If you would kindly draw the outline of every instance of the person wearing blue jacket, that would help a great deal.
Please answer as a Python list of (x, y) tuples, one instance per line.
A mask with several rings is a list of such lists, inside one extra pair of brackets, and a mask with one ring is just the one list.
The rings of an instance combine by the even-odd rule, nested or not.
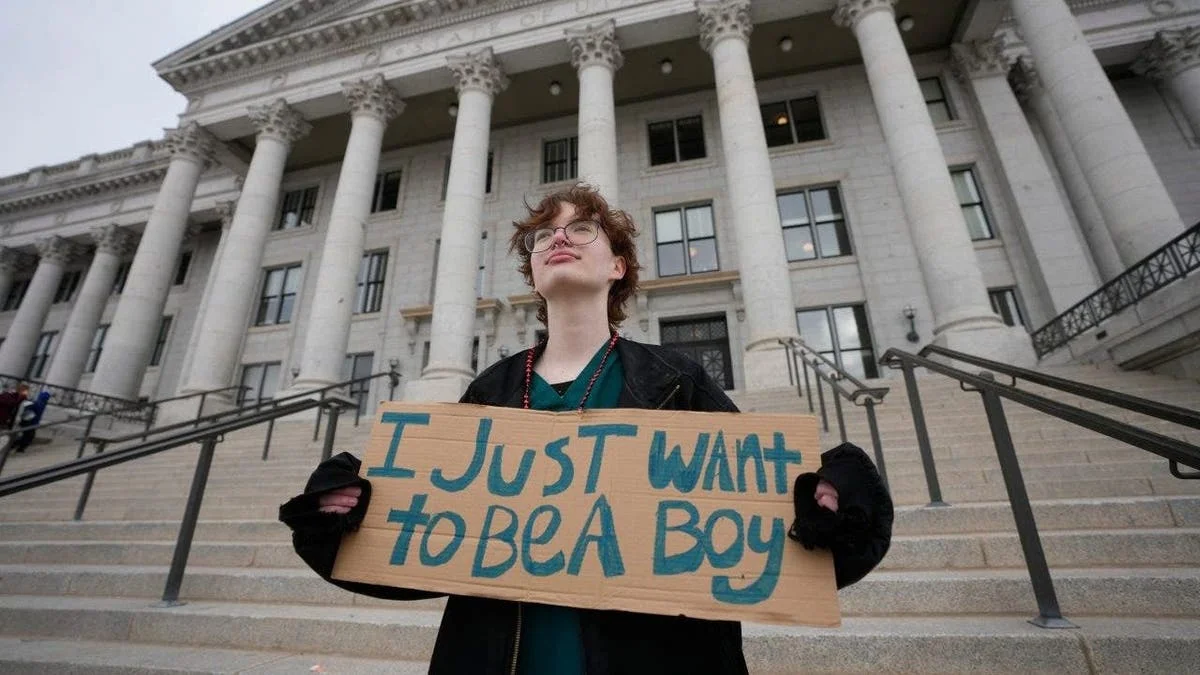
[(50, 392), (43, 391), (38, 394), (35, 400), (24, 407), (19, 413), (18, 428), (23, 430), (16, 438), (13, 449), (15, 453), (23, 453), (32, 443), (36, 434), (36, 427), (40, 424), (49, 400), (51, 396)]

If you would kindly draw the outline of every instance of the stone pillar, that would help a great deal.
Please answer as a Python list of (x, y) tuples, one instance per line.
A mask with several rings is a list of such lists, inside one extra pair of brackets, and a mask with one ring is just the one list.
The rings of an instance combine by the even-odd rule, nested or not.
[(96, 245), (95, 254), (74, 304), (45, 379), (48, 383), (69, 388), (77, 388), (87, 360), (93, 340), (112, 290), (122, 258), (132, 252), (136, 244), (136, 234), (127, 229), (113, 224), (93, 229), (91, 236)]
[[(196, 348), (202, 332), (199, 328), (204, 326), (210, 298), (215, 282), (215, 273), (229, 239), (229, 233), (237, 203), (234, 199), (215, 202), (215, 210), (221, 222), (221, 229), (217, 249), (213, 257), (213, 261), (210, 267), (201, 301), (193, 323), (193, 328), (189, 333), (189, 340), (181, 371), (185, 374), (190, 372), (195, 359)], [(196, 411), (192, 409), (193, 417)]]
[(777, 340), (796, 337), (798, 330), (771, 166), (748, 49), (752, 24), (749, 12), (750, 0), (702, 0), (696, 4), (699, 15), (701, 46), (711, 55), (715, 75), (726, 183), (738, 252), (738, 262), (748, 335), (743, 360), (746, 389), (760, 389), (786, 385), (784, 364), (786, 358)]
[(31, 261), (28, 255), (10, 247), (0, 246), (0, 304), (6, 299), (18, 274), (30, 266)]
[(1161, 81), (1167, 86), (1182, 108), (1195, 137), (1200, 138), (1200, 25), (1176, 30), (1159, 31), (1154, 39), (1133, 64), (1133, 70), (1138, 73)]
[(934, 328), (934, 343), (1007, 361), (1031, 362), (1034, 356), (1028, 337), (1005, 326), (990, 307), (985, 286), (940, 143), (897, 25), (893, 7), (895, 0), (838, 0), (834, 14), (835, 24), (852, 28), (861, 50), (870, 87), (932, 309)]
[[(258, 130), (255, 148), (228, 232), (229, 245), (224, 245), (224, 233), (219, 254), (212, 268), (204, 301), (206, 307), (194, 329), (199, 335), (181, 392), (185, 394), (222, 388), (232, 385), (244, 336), (255, 304), (255, 289), (262, 275), (262, 259), (267, 237), (276, 216), (285, 165), (292, 143), (306, 135), (312, 127), (281, 98), (267, 105), (252, 107), (248, 115)], [(227, 394), (218, 398), (233, 398)]]
[(1020, 58), (1010, 72), (1009, 81), (1018, 98), (1030, 106), (1047, 141), (1081, 230), (1101, 277), (1101, 281), (1110, 281), (1125, 270), (1098, 205), (1059, 118), (1029, 58)]
[(380, 74), (367, 79), (344, 83), (343, 93), (351, 108), (352, 125), (333, 201), (331, 217), (322, 250), (299, 375), (292, 387), (298, 391), (323, 387), (341, 380), (364, 243), (364, 227), (370, 211), (384, 132), (389, 120), (402, 112), (404, 105), (396, 92)]
[(192, 203), (201, 174), (212, 157), (215, 140), (208, 132), (194, 122), (168, 133), (166, 141), (172, 157), (131, 265), (91, 387), (93, 392), (124, 399), (138, 398), (143, 377), (151, 356), (187, 226)]
[(597, 188), (612, 207), (617, 208), (619, 196), (619, 175), (617, 155), (616, 120), (613, 86), (614, 73), (623, 65), (623, 56), (615, 37), (615, 21), (609, 20), (600, 24), (566, 31), (573, 66), (577, 69), (580, 89), (578, 111), (579, 180)]
[(52, 236), (37, 242), (40, 259), (22, 302), (0, 349), (0, 374), (19, 376), (25, 375), (35, 350), (46, 318), (63, 275), (64, 269), (80, 252), (80, 247), (72, 242), (59, 236)]
[(1097, 279), (1087, 264), (1086, 253), (1064, 205), (1040, 147), (1007, 80), (1009, 65), (1001, 37), (989, 40), (955, 44), (952, 48), (956, 75), (970, 87), (978, 104), (977, 108), (1012, 198), (1011, 202), (1022, 224), (1021, 234), (1031, 260), (1036, 264), (1045, 296), (1057, 316), (1098, 288)]
[(447, 59), (447, 65), (455, 80), (459, 110), (456, 121), (441, 234), (431, 326), (430, 359), (420, 378), (407, 382), (405, 399), (432, 401), (453, 401), (458, 399), (474, 375), (470, 366), (471, 348), (476, 316), (475, 278), (482, 230), (482, 216), (492, 105), (495, 96), (507, 87), (508, 81), (490, 48)]
[(1065, 0), (1011, 0), (1012, 11), (1038, 70), (1044, 87), (1053, 103), (1107, 224), (1125, 267), (1132, 266), (1183, 231), (1182, 220), (1128, 115), (1089, 45)]

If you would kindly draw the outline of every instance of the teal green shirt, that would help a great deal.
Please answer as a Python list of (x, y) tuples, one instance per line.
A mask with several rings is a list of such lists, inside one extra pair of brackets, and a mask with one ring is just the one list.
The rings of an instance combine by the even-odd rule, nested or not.
[[(522, 608), (522, 623), (517, 672), (523, 675), (583, 675), (585, 668), (579, 613), (575, 608), (525, 603)], [(548, 411), (569, 411), (578, 409), (589, 382), (609, 346), (606, 342), (561, 397), (545, 379), (534, 373), (530, 387), (530, 405), (532, 409)], [(606, 361), (585, 405), (587, 409), (616, 407), (623, 383), (623, 369), (615, 348)]]

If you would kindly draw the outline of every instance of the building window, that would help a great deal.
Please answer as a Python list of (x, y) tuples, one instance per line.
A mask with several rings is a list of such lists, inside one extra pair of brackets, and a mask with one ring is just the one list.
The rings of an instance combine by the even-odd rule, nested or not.
[(371, 213), (394, 210), (397, 208), (401, 176), (400, 170), (378, 174), (376, 178), (371, 209)]
[(104, 343), (109, 328), (108, 324), (98, 326), (94, 335), (85, 365), (84, 372), (89, 373), (95, 372), (100, 357), (102, 352)]
[(192, 259), (192, 251), (185, 251), (180, 255), (176, 269), (173, 284), (178, 286), (185, 283)]
[(24, 297), (30, 283), (30, 279), (23, 279), (14, 281), (4, 301), (2, 311), (9, 311), (18, 309)]
[(1007, 326), (1026, 326), (1014, 288), (1007, 288), (989, 289), (988, 294), (993, 311), (1000, 316)]
[(578, 136), (544, 142), (543, 150), (543, 170), (542, 183), (550, 183), (577, 178), (578, 164)]
[(660, 328), (661, 344), (683, 354), (702, 366), (706, 373), (726, 390), (733, 389), (732, 363), (725, 317), (717, 317), (705, 319), (662, 322)]
[(283, 324), (290, 322), (294, 308), (300, 275), (301, 265), (294, 265), (266, 270), (255, 325)]
[(364, 255), (360, 264), (360, 269), (358, 274), (356, 303), (354, 313), (372, 313), (381, 310), (388, 255), (388, 251), (376, 251)]
[(113, 284), (112, 293), (117, 294), (122, 293), (126, 283), (131, 266), (131, 262), (126, 261), (119, 264)]
[(773, 147), (825, 139), (826, 136), (822, 121), (818, 100), (815, 96), (765, 104), (760, 107), (768, 147)]
[[(343, 380), (366, 378), (372, 374), (373, 362), (373, 352), (366, 353), (347, 354), (344, 364), (343, 373)], [(371, 383), (370, 379), (359, 382), (354, 382), (349, 387), (349, 396), (357, 402), (357, 406), (360, 413), (366, 411), (369, 390)]]
[(658, 276), (663, 277), (714, 271), (719, 269), (711, 204), (661, 210), (654, 213), (658, 269)]
[(79, 285), (82, 278), (82, 271), (78, 270), (72, 270), (64, 273), (61, 278), (52, 303), (65, 303), (71, 301)]
[(280, 362), (269, 362), (267, 363), (247, 364), (243, 366), (241, 382), (242, 388), (239, 392), (239, 405), (251, 405), (273, 399), (278, 389), (280, 372)]
[(951, 174), (956, 192), (958, 197), (971, 239), (976, 241), (992, 239), (994, 234), (985, 210), (982, 196), (972, 169), (951, 170)]
[(864, 305), (848, 305), (797, 310), (797, 322), (801, 337), (808, 346), (826, 356), (852, 375), (861, 378), (877, 378), (878, 374), (870, 332)]
[(648, 127), (648, 133), (650, 153), (650, 162), (653, 166), (706, 157), (706, 151), (701, 116), (692, 116), (675, 120), (650, 123)]
[[(493, 152), (489, 151), (487, 158), (485, 181), (485, 194), (489, 194), (492, 192)], [(451, 157), (445, 157), (443, 179), (441, 194), (441, 201), (445, 201), (447, 192), (451, 161)]]
[(789, 262), (851, 255), (851, 248), (844, 213), (836, 186), (787, 192), (778, 195), (777, 200), (784, 237), (785, 249)]
[[(471, 354), (471, 370), (477, 374), (479, 371), (479, 348), (480, 342), (478, 336), (473, 338)], [(428, 367), (430, 356), (430, 341), (425, 341), (423, 345), (422, 366), (422, 370)]]
[(168, 340), (173, 320), (172, 316), (163, 316), (158, 330), (154, 347), (149, 365), (152, 366), (160, 366), (165, 354)]
[(946, 95), (940, 77), (931, 77), (918, 80), (931, 119), (936, 124), (951, 121), (955, 118)]
[(58, 333), (55, 331), (41, 333), (27, 369), (26, 377), (36, 380), (43, 376), (46, 366), (52, 354), (56, 337)]
[(312, 225), (318, 193), (318, 187), (314, 186), (302, 189), (289, 191), (284, 194), (279, 218), (274, 228), (276, 230), (287, 230)]

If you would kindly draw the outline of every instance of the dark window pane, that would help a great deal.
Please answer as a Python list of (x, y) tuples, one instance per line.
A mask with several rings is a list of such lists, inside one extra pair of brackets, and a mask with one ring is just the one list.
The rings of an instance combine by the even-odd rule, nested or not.
[(800, 99), (795, 99), (790, 102), (792, 120), (796, 133), (797, 142), (803, 142), (819, 140), (826, 138), (821, 118), (819, 105), (816, 96)]
[(850, 253), (849, 242), (844, 223), (838, 221), (827, 223), (817, 225), (820, 251), (820, 257), (825, 258), (846, 255)]
[(160, 321), (160, 325), (150, 363), (151, 366), (159, 366), (164, 355), (173, 319), (171, 316), (164, 316)]
[(181, 253), (178, 263), (174, 279), (174, 285), (182, 285), (186, 280), (192, 257), (192, 253), (189, 251)]
[(804, 191), (792, 193), (782, 194), (777, 197), (777, 203), (779, 208), (781, 223), (785, 228), (793, 225), (808, 224), (809, 218)]
[(944, 93), (941, 84), (940, 79), (936, 77), (919, 79), (919, 84), (923, 95), (926, 102), (936, 101), (940, 101), (945, 99)]
[(875, 362), (873, 350), (845, 350), (840, 353), (842, 368), (854, 376), (861, 379), (878, 377), (878, 370)]
[(939, 124), (953, 120), (948, 106), (945, 102), (927, 103), (927, 107), (930, 116), (934, 124)]
[(701, 117), (696, 116), (677, 120), (676, 125), (678, 137), (679, 157), (680, 161), (702, 158), (706, 156), (706, 152)]
[(783, 229), (786, 254), (789, 261), (796, 261), (812, 259), (816, 257), (816, 253), (810, 226), (797, 226)]
[(673, 243), (671, 244), (660, 244), (657, 249), (658, 269), (658, 276), (663, 277), (684, 274), (688, 271), (685, 266), (684, 251), (683, 243)]
[(698, 273), (719, 270), (717, 258), (715, 238), (689, 241), (690, 273)]
[(401, 175), (399, 171), (378, 175), (376, 182), (376, 198), (371, 212), (387, 211), (396, 209), (398, 202), (398, 198)]
[(676, 162), (674, 131), (674, 122), (659, 122), (650, 124), (648, 128), (650, 151), (650, 162), (652, 166)]
[[(492, 182), (493, 164), (494, 152), (489, 151), (487, 158), (485, 186), (485, 193), (490, 194), (492, 191)], [(444, 199), (444, 187), (443, 189), (443, 201)]]
[(811, 191), (810, 195), (814, 219), (819, 222), (842, 219), (842, 209), (837, 190), (831, 188)]
[(291, 321), (292, 311), (294, 307), (295, 295), (291, 294), (286, 294), (280, 299), (279, 310), (279, 314), (276, 323), (287, 323)]
[(786, 103), (780, 102), (760, 106), (765, 133), (768, 147), (773, 147), (791, 144), (793, 140), (792, 131)]
[(833, 312), (839, 348), (844, 349), (871, 348), (869, 330), (866, 324), (865, 312), (861, 306), (844, 306), (833, 308)]
[(806, 310), (797, 312), (797, 320), (800, 336), (812, 349), (823, 352), (833, 350), (833, 340), (827, 310), (822, 309)]

